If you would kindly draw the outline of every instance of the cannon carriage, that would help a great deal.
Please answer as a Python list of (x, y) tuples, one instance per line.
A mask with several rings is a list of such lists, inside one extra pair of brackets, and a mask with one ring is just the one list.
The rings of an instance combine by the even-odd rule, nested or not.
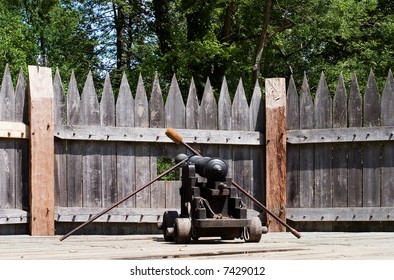
[(183, 154), (177, 156), (176, 161), (179, 162), (186, 160), (181, 167), (182, 173), (182, 184), (179, 190), (181, 198), (180, 214), (176, 211), (166, 211), (163, 216), (163, 222), (160, 228), (163, 230), (163, 234), (166, 241), (174, 241), (177, 243), (189, 243), (191, 239), (196, 240), (201, 237), (219, 237), (224, 240), (231, 240), (237, 238), (243, 239), (247, 242), (259, 242), (262, 234), (267, 232), (267, 227), (263, 226), (259, 217), (255, 216), (248, 219), (248, 210), (242, 200), (237, 194), (237, 190), (232, 184), (232, 178), (227, 176), (228, 170), (227, 165), (223, 160), (216, 158), (204, 157), (195, 155), (190, 157)]

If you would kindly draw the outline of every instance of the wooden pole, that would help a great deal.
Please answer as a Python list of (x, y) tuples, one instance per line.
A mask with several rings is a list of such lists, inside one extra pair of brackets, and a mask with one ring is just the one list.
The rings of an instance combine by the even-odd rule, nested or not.
[[(286, 136), (286, 87), (284, 78), (271, 78), (265, 80), (266, 96), (266, 206), (286, 223)], [(284, 231), (287, 229), (271, 217), (267, 215), (267, 224), (270, 232), (279, 232)]]
[(29, 108), (30, 130), (30, 188), (29, 192), (30, 208), (30, 234), (33, 236), (50, 236), (54, 235), (54, 145), (53, 122), (53, 90), (51, 68), (28, 66), (29, 82)]

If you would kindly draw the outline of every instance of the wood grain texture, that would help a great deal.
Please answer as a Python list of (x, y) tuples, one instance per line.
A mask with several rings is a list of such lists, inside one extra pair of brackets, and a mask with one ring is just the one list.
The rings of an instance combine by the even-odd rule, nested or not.
[[(286, 151), (287, 155), (286, 166), (286, 178), (287, 192), (286, 197), (288, 207), (300, 207), (300, 164), (300, 147), (295, 145), (288, 145)], [(299, 107), (300, 103), (295, 84), (293, 77), (291, 77), (287, 91), (286, 108), (286, 129), (299, 129), (300, 125), (300, 120)], [(287, 137), (288, 139), (288, 132)]]
[(52, 76), (50, 68), (30, 66), (28, 68), (29, 73), (30, 121), (30, 197), (30, 213), (31, 217), (30, 226), (30, 231), (32, 236), (43, 235), (47, 236), (54, 235), (54, 154), (53, 121), (53, 95)]
[[(286, 92), (285, 79), (279, 78), (265, 79), (266, 99), (266, 169), (267, 207), (280, 218), (285, 221), (286, 217), (286, 129)], [(269, 215), (267, 224), (270, 231), (274, 232), (281, 231), (285, 231), (285, 228), (273, 219)]]

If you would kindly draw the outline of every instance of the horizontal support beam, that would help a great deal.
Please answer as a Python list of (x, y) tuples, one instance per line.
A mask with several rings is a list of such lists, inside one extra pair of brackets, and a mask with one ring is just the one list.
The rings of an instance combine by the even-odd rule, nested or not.
[(30, 131), (28, 126), (26, 124), (19, 122), (12, 122), (0, 121), (0, 138), (6, 138), (21, 139), (25, 139), (29, 138)]
[(394, 207), (359, 207), (347, 208), (286, 208), (286, 218), (291, 221), (300, 222), (304, 221), (307, 222), (315, 222), (319, 221), (324, 222), (339, 222), (343, 221), (347, 222), (351, 222), (390, 221), (394, 221)]
[(29, 212), (19, 209), (0, 209), (0, 224), (25, 224), (29, 222), (30, 218)]
[(358, 142), (381, 141), (394, 141), (394, 126), (383, 126), (381, 127), (351, 127), (347, 128), (325, 129), (317, 129), (295, 130), (287, 130), (287, 142), (291, 144), (300, 144), (323, 143), (351, 142)]
[[(93, 222), (102, 222), (109, 223), (107, 222), (122, 223), (157, 223), (162, 222), (162, 217), (165, 211), (173, 210), (177, 210), (178, 212), (180, 211), (176, 209), (154, 208), (115, 208), (110, 211), (97, 219)], [(87, 222), (90, 218), (104, 210), (104, 208), (78, 207), (56, 207), (55, 210), (55, 221), (60, 222)]]
[[(181, 212), (177, 209), (157, 208), (114, 208), (93, 222), (112, 223), (161, 223), (165, 211), (176, 211)], [(90, 218), (104, 210), (104, 208), (86, 207), (56, 207), (54, 218), (56, 222), (78, 222), (82, 223), (88, 221)], [(25, 224), (30, 222), (30, 214), (26, 211), (18, 209), (0, 209), (0, 224)], [(259, 212), (252, 210), (248, 210), (248, 217), (258, 216)]]
[[(55, 128), (55, 137), (67, 140), (84, 140), (107, 141), (147, 142), (160, 143), (172, 143), (172, 140), (168, 138), (165, 134), (166, 129), (162, 128), (146, 128), (128, 127), (74, 126), (63, 126), (57, 125)], [(263, 136), (260, 132), (254, 131), (236, 131), (214, 130), (177, 129), (177, 132), (181, 134), (184, 141), (188, 143), (205, 144), (219, 144), (242, 145), (261, 145), (263, 142)]]

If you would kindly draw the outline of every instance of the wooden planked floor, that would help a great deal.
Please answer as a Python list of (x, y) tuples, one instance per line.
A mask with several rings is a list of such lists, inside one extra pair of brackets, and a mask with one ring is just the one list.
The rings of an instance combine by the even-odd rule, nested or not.
[(33, 237), (25, 235), (5, 236), (0, 236), (0, 259), (6, 260), (31, 259), (54, 259), (61, 260), (72, 259), (76, 260), (87, 259), (91, 260), (102, 259), (107, 260), (142, 259), (239, 259), (276, 259), (293, 260), (297, 259), (306, 260), (321, 259), (325, 260), (330, 259), (394, 259), (394, 233), (303, 233), (302, 239), (297, 239), (289, 233), (268, 233), (262, 237), (261, 243), (246, 243), (242, 240), (224, 241), (213, 239), (202, 239), (186, 245), (182, 245), (165, 242), (161, 235), (97, 236), (72, 236), (61, 242), (59, 236), (51, 237)]

